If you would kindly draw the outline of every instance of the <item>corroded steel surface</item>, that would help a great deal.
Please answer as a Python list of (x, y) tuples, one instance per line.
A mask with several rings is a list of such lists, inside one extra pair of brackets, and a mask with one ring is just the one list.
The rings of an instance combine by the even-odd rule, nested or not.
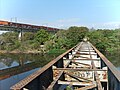
[(94, 49), (104, 62), (110, 70), (111, 72), (112, 70), (112, 72), (119, 81), (120, 83), (120, 73), (117, 69), (105, 56), (98, 50), (91, 44), (91, 45)]
[[(30, 90), (26, 87), (30, 87), (27, 85), (32, 82), (34, 80), (38, 78), (39, 79), (38, 77), (42, 75), (47, 75), (43, 73), (46, 72), (50, 67), (51, 69), (49, 70), (51, 70), (53, 74), (51, 74), (53, 78), (50, 84), (48, 86), (48, 84), (42, 87), (44, 87), (48, 90), (58, 90), (58, 88), (59, 85), (66, 85), (77, 90), (83, 90), (92, 89), (103, 90), (104, 87), (104, 90), (118, 90), (113, 88), (119, 87), (110, 87), (113, 89), (109, 89), (108, 78), (108, 73), (110, 73), (111, 72), (107, 72), (110, 70), (115, 77), (117, 81), (116, 81), (120, 86), (120, 74), (115, 68), (107, 59), (104, 55), (99, 52), (91, 43), (87, 42), (82, 42), (78, 44), (77, 45), (66, 52), (62, 54), (55, 59), (50, 62), (42, 68), (34, 73), (30, 75), (18, 83), (11, 87), (11, 89), (16, 90), (20, 90), (24, 88)], [(102, 65), (101, 63), (105, 63), (107, 65)], [(60, 89), (62, 87), (59, 87), (59, 88), (60, 90), (64, 90), (62, 89)], [(40, 88), (40, 90), (44, 90), (43, 88)], [(46, 76), (49, 77), (49, 76), (50, 75)], [(104, 83), (104, 84), (101, 83), (105, 82)], [(48, 82), (43, 82), (46, 83)], [(41, 82), (40, 80), (39, 82)]]
[(64, 56), (71, 51), (76, 47), (81, 44), (77, 44), (77, 45), (70, 49), (64, 53), (60, 55), (55, 59), (50, 62), (42, 68), (39, 70), (30, 75), (24, 79), (22, 80), (18, 83), (11, 87), (11, 89), (16, 90), (20, 90), (21, 89), (29, 83), (36, 78), (46, 70), (58, 61)]

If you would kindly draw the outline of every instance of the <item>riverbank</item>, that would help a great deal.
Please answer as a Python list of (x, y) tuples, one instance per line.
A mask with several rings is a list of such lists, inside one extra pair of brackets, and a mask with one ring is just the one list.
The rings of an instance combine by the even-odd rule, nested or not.
[(18, 50), (10, 51), (4, 50), (0, 50), (0, 54), (10, 53), (13, 54), (23, 53), (28, 54), (32, 54), (33, 53), (34, 54), (39, 53), (43, 53), (43, 52), (35, 50), (31, 50), (23, 51)]
[(26, 54), (39, 54), (37, 53), (42, 54), (48, 53), (46, 54), (52, 54), (59, 53), (60, 54), (65, 52), (67, 50), (63, 49), (53, 49), (48, 51), (45, 52), (45, 51), (31, 50), (22, 51), (18, 50), (9, 51), (5, 50), (0, 50), (0, 54), (4, 54), (8, 53), (13, 54), (17, 54), (21, 53)]

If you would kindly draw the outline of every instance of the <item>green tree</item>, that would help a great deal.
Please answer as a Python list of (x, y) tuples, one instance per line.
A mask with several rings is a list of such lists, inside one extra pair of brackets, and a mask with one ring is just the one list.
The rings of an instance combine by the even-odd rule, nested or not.
[(5, 43), (13, 43), (18, 40), (18, 33), (16, 32), (6, 32), (8, 33), (3, 33), (2, 36), (4, 37), (3, 40)]
[(86, 32), (87, 34), (89, 30), (87, 27), (80, 27), (72, 26), (74, 27), (70, 27), (67, 31), (67, 36), (66, 37), (71, 41), (73, 42), (71, 42), (73, 47), (75, 45), (79, 42), (83, 40), (82, 39), (86, 36)]
[(104, 36), (103, 31), (97, 30), (98, 31), (93, 31), (89, 32), (88, 36), (91, 43), (94, 45), (102, 52), (106, 51), (106, 49), (108, 42), (108, 38)]
[(49, 35), (47, 31), (46, 33), (46, 31), (42, 29), (38, 31), (35, 36), (35, 40), (41, 44), (44, 44), (48, 39), (49, 41)]
[(90, 39), (90, 42), (94, 45), (101, 51), (104, 53), (105, 52), (111, 52), (116, 49), (119, 48), (120, 48), (119, 45), (120, 47), (120, 41), (119, 43), (120, 38), (119, 40), (120, 33), (119, 29), (118, 31), (116, 30), (109, 30), (105, 29), (107, 30), (103, 29), (105, 30), (100, 29), (98, 30), (89, 32), (87, 35)]
[(33, 34), (35, 33), (29, 32), (25, 32), (23, 35), (22, 40), (25, 41), (29, 40), (33, 40), (35, 35)]
[(6, 32), (8, 33), (4, 33), (0, 36), (2, 37), (1, 40), (2, 42), (3, 40), (3, 44), (1, 46), (2, 48), (0, 49), (5, 50), (3, 49), (8, 50), (10, 51), (15, 49), (19, 47), (20, 45), (20, 43), (18, 41), (18, 33), (16, 32)]
[(54, 48), (59, 49), (68, 49), (72, 47), (78, 43), (78, 42), (82, 41), (82, 40), (85, 36), (88, 31), (88, 28), (84, 27), (79, 27), (73, 26), (75, 27), (71, 27), (67, 30), (61, 30), (57, 32), (55, 37), (54, 38)]

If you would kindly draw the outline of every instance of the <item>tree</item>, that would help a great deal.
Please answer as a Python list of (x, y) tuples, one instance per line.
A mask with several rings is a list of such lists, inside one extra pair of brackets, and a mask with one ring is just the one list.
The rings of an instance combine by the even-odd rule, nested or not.
[(55, 37), (54, 38), (54, 48), (59, 49), (68, 49), (72, 47), (78, 43), (78, 42), (82, 41), (82, 40), (85, 36), (88, 31), (88, 28), (86, 27), (78, 27), (75, 26), (71, 27), (67, 30), (61, 30), (57, 32)]
[(79, 42), (83, 40), (82, 39), (86, 36), (86, 33), (90, 30), (86, 27), (80, 27), (72, 26), (74, 27), (70, 27), (68, 30), (66, 35), (68, 36), (66, 36), (71, 42), (72, 40), (72, 45), (73, 43), (72, 47), (73, 46)]
[(41, 44), (42, 46), (48, 39), (49, 41), (49, 35), (47, 31), (46, 33), (46, 31), (42, 29), (38, 31), (35, 36), (35, 40)]
[(111, 52), (116, 49), (119, 48), (120, 48), (120, 41), (119, 43), (120, 37), (119, 39), (120, 35), (120, 31), (118, 30), (119, 31), (113, 30), (104, 30), (100, 29), (98, 30), (89, 32), (87, 35), (90, 39), (90, 42), (97, 47), (100, 51), (104, 53), (105, 52)]
[(34, 33), (30, 32), (25, 32), (23, 35), (22, 39), (23, 41), (32, 40), (34, 39)]
[(20, 43), (18, 41), (18, 33), (16, 32), (6, 32), (8, 33), (4, 33), (0, 36), (2, 37), (1, 40), (2, 42), (3, 40), (3, 44), (1, 44), (1, 49), (4, 50), (5, 49), (6, 50), (10, 50), (10, 51), (15, 49), (19, 47), (20, 45)]
[(18, 33), (16, 32), (6, 32), (8, 33), (3, 33), (2, 36), (4, 37), (3, 40), (5, 43), (12, 43), (12, 44), (16, 41), (18, 40)]
[(99, 30), (95, 31), (88, 32), (90, 33), (87, 35), (89, 38), (90, 42), (94, 45), (102, 52), (106, 51), (106, 49), (108, 42), (108, 38), (106, 37), (104, 37), (103, 31)]

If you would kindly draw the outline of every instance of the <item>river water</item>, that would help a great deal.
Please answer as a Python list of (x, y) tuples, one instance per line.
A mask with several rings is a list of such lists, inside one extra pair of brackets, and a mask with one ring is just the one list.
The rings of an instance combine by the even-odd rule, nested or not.
[(27, 76), (39, 69), (49, 62), (51, 60), (58, 56), (56, 53), (56, 55), (50, 54), (44, 54), (46, 55), (38, 54), (0, 54), (0, 90), (10, 90), (10, 87)]
[[(40, 54), (0, 54), (0, 90), (10, 90), (10, 87), (27, 76), (39, 69), (49, 62), (49, 61), (58, 56), (59, 55), (47, 54), (44, 55)], [(120, 54), (113, 52), (115, 53), (110, 54), (112, 53), (106, 54), (106, 55), (109, 60), (118, 68), (119, 71), (120, 69)]]

